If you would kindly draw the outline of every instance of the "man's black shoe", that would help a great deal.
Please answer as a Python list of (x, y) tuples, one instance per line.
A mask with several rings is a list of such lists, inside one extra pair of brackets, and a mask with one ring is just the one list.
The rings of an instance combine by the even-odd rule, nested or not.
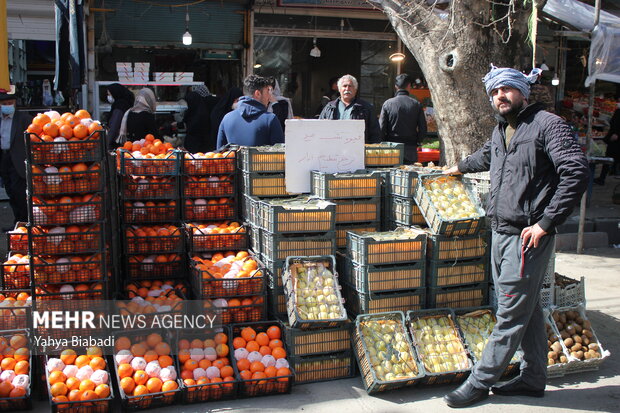
[(469, 381), (465, 381), (462, 385), (452, 392), (444, 396), (444, 400), (449, 407), (456, 408), (461, 408), (470, 406), (487, 398), (489, 393), (488, 389), (480, 389), (473, 386)]
[(491, 388), (492, 392), (497, 395), (508, 396), (518, 396), (539, 397), (544, 397), (544, 388), (542, 389), (536, 388), (526, 383), (522, 380), (520, 376), (519, 376), (506, 383), (500, 386), (495, 387), (495, 386)]

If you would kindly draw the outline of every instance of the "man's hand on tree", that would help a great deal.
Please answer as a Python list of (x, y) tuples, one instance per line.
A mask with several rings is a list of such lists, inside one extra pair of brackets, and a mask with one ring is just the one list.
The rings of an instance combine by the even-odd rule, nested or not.
[(443, 171), (443, 174), (450, 175), (458, 175), (463, 174), (458, 170), (458, 166), (453, 166)]

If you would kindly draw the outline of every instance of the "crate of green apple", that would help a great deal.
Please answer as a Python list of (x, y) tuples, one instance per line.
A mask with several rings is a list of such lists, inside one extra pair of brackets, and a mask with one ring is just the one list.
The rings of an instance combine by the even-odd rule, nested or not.
[(341, 295), (335, 267), (335, 256), (310, 256), (308, 257), (287, 257), (282, 275), (284, 290), (287, 301), (287, 313), (291, 327), (303, 329), (335, 327), (346, 323), (348, 319)]
[(353, 334), (353, 343), (355, 355), (359, 366), (364, 386), (369, 394), (417, 384), (425, 376), (425, 370), (418, 360), (414, 349), (406, 330), (404, 312), (397, 311), (373, 314), (361, 314), (356, 319)]
[(463, 341), (454, 321), (454, 315), (452, 309), (432, 309), (428, 310), (407, 311), (407, 318), (412, 338), (412, 342), (426, 371), (426, 375), (424, 379), (424, 384), (444, 384), (460, 382), (466, 378), (473, 364), (464, 345)]

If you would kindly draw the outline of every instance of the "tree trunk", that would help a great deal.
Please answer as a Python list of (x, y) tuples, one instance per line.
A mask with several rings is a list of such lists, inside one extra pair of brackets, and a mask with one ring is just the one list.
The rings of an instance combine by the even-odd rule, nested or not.
[[(398, 35), (414, 56), (422, 70), (430, 90), (441, 143), (442, 163), (451, 165), (478, 149), (489, 139), (495, 123), (494, 113), (484, 87), (482, 79), (489, 70), (491, 63), (499, 67), (513, 67), (519, 69), (526, 69), (527, 56), (531, 54), (531, 49), (526, 42), (528, 17), (531, 12), (531, 2), (526, 5), (520, 0), (504, 0), (505, 5), (498, 5), (503, 0), (496, 0), (492, 3), (484, 0), (452, 0), (449, 8), (444, 11), (445, 18), (438, 16), (439, 9), (428, 5), (426, 0), (403, 1), (384, 0), (373, 3), (384, 10)], [(508, 13), (508, 17), (499, 22), (497, 20)]]

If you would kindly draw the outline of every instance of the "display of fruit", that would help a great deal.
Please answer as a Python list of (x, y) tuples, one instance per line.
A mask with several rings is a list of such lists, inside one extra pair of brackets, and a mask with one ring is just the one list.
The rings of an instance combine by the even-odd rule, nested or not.
[[(117, 301), (117, 307), (124, 309), (130, 314), (144, 314), (165, 312), (169, 312), (175, 310), (180, 310), (183, 299), (179, 294), (183, 295), (187, 293), (187, 288), (182, 282), (154, 280), (143, 280), (128, 283), (124, 289), (125, 293), (130, 302)], [(121, 314), (126, 313), (122, 309)]]
[(164, 198), (173, 198), (177, 196), (176, 191), (176, 178), (164, 176), (141, 176), (125, 175), (122, 177), (123, 197), (125, 199), (141, 199)]
[(101, 178), (101, 170), (98, 163), (87, 164), (81, 162), (73, 164), (40, 166), (32, 165), (31, 169), (33, 185), (33, 195), (54, 196), (65, 194), (84, 192), (95, 192), (100, 190)]
[(143, 278), (151, 276), (149, 275), (170, 276), (175, 275), (183, 261), (181, 256), (178, 254), (153, 254), (148, 256), (142, 255), (130, 255), (128, 258), (128, 276), (135, 278)]
[(9, 256), (7, 260), (3, 264), (4, 286), (5, 288), (14, 289), (24, 289), (30, 287), (30, 256), (16, 253)]
[[(197, 386), (208, 384), (214, 384), (209, 389), (232, 389), (234, 380), (234, 370), (231, 364), (230, 357), (230, 350), (228, 344), (228, 335), (222, 332), (221, 333), (205, 335), (206, 339), (197, 338), (189, 339), (181, 338), (178, 343), (178, 347), (179, 351), (178, 355), (181, 372), (180, 376), (186, 386)], [(194, 391), (198, 389), (189, 387), (188, 391)]]
[(217, 222), (209, 224), (193, 223), (185, 223), (186, 231), (191, 234), (190, 239), (192, 244), (190, 249), (229, 250), (236, 249), (241, 243), (242, 247), (247, 236), (245, 234), (247, 229), (238, 222), (232, 221), (227, 221), (223, 222)]
[[(155, 393), (176, 391), (179, 386), (177, 373), (169, 344), (157, 333), (145, 334), (144, 339), (134, 337), (120, 336), (115, 338), (115, 353), (114, 358), (117, 371), (118, 383), (123, 395), (128, 396), (141, 396)], [(150, 405), (150, 398), (145, 398), (140, 401), (141, 407), (145, 403)], [(171, 394), (167, 396), (172, 400), (175, 396)]]
[[(262, 272), (258, 267), (258, 263), (254, 258), (250, 256), (248, 251), (239, 251), (237, 252), (229, 251), (224, 253), (204, 254), (192, 256), (192, 264), (201, 272), (203, 280), (216, 279), (228, 279), (245, 278), (262, 277)], [(224, 283), (224, 289), (235, 289), (239, 281)]]
[[(126, 158), (145, 159), (166, 159), (166, 157), (159, 157), (159, 155), (166, 155), (168, 151), (172, 150), (173, 148), (172, 144), (167, 142), (163, 142), (159, 139), (157, 139), (151, 134), (147, 134), (143, 139), (125, 142), (121, 148), (117, 149), (117, 153), (121, 156), (125, 156)], [(132, 175), (150, 175), (148, 174), (132, 173)], [(123, 154), (122, 150), (128, 151)]]
[[(469, 350), (474, 356), (476, 360), (480, 360), (484, 349), (487, 343), (496, 322), (495, 318), (490, 310), (479, 310), (461, 315), (457, 315), (456, 319), (463, 335), (464, 342), (467, 344)], [(515, 354), (511, 360), (512, 364), (520, 361), (520, 356)]]
[(146, 254), (152, 252), (166, 251), (167, 252), (177, 251), (183, 246), (183, 238), (182, 229), (174, 225), (166, 225), (138, 226), (134, 225), (126, 228), (125, 233), (125, 240), (127, 252), (131, 254), (139, 253)]
[(207, 312), (211, 313), (215, 312), (222, 324), (236, 323), (252, 321), (259, 321), (263, 319), (264, 315), (264, 296), (248, 296), (250, 297), (218, 298), (204, 302), (204, 307)]
[(184, 205), (184, 212), (186, 220), (195, 220), (202, 221), (227, 219), (235, 215), (235, 205), (234, 198), (227, 198), (211, 199), (199, 198), (197, 199), (186, 199)]
[[(25, 315), (27, 310), (23, 307), (31, 307), (32, 301), (30, 293), (25, 291), (15, 291), (5, 290), (0, 292), (0, 314), (4, 316)], [(2, 322), (0, 319), (0, 326)]]
[(102, 199), (99, 194), (87, 194), (83, 195), (65, 196), (54, 198), (47, 198), (33, 197), (33, 216), (35, 225), (69, 225), (93, 222), (98, 221), (101, 217), (101, 209)]
[(331, 262), (319, 260), (295, 260), (283, 275), (284, 284), (288, 294), (296, 313), (295, 317), (302, 321), (321, 321), (347, 319), (347, 314), (340, 297), (338, 282), (333, 272), (329, 268)]
[[(602, 350), (593, 333), (590, 321), (585, 318), (578, 310), (571, 310), (561, 311), (557, 310), (552, 313), (552, 317), (560, 334), (560, 338), (565, 346), (568, 350), (571, 357), (578, 360), (584, 360), (597, 359), (602, 357)], [(556, 359), (550, 350), (548, 357), (548, 362)]]
[(131, 202), (127, 201), (123, 203), (124, 209), (124, 221), (130, 223), (135, 223), (155, 221), (175, 221), (176, 217), (176, 206), (177, 204), (175, 200), (170, 200), (166, 201), (160, 201), (156, 202), (152, 201), (147, 201), (143, 202), (139, 201)]
[(24, 223), (18, 223), (14, 229), (9, 232), (9, 246), (8, 250), (15, 252), (28, 252), (28, 230)]
[(189, 175), (201, 175), (218, 174), (235, 173), (235, 163), (236, 151), (225, 151), (220, 153), (216, 152), (198, 153), (192, 154), (187, 152), (184, 157), (184, 170)]
[(102, 283), (81, 283), (79, 284), (52, 284), (39, 286), (35, 288), (35, 296), (37, 301), (52, 300), (70, 300), (79, 299), (81, 300), (94, 298), (97, 299), (103, 299), (104, 287)]
[(30, 139), (34, 142), (48, 142), (52, 141), (57, 142), (64, 142), (74, 140), (99, 139), (98, 131), (104, 130), (99, 122), (92, 120), (91, 116), (85, 109), (80, 109), (74, 114), (67, 112), (61, 115), (55, 111), (50, 111), (38, 114), (33, 119), (27, 130), (30, 134)]
[(269, 382), (288, 382), (291, 372), (287, 358), (287, 353), (284, 347), (284, 342), (282, 341), (281, 330), (277, 325), (272, 325), (262, 331), (258, 328), (248, 327), (241, 328), (239, 335), (234, 337), (233, 342), (234, 358), (239, 374), (240, 379), (244, 381), (250, 380), (254, 380), (253, 384), (260, 386), (264, 386)]
[(185, 176), (183, 194), (187, 197), (213, 197), (234, 196), (235, 192), (234, 179), (234, 175), (222, 175), (218, 176)]
[(127, 141), (122, 147), (117, 149), (117, 168), (122, 174), (129, 175), (145, 176), (162, 175), (173, 175), (178, 173), (178, 160), (177, 155), (171, 143), (155, 139), (153, 135), (147, 134), (144, 138), (133, 142)]
[(77, 405), (62, 404), (65, 402), (76, 402), (80, 401), (79, 406), (92, 406), (91, 402), (110, 398), (111, 394), (109, 372), (101, 348), (97, 347), (89, 347), (84, 354), (78, 355), (74, 349), (66, 349), (61, 352), (59, 357), (48, 357), (45, 367), (49, 391), (53, 403), (57, 405), (58, 410), (68, 409)]
[(101, 228), (99, 224), (94, 224), (90, 225), (75, 225), (48, 227), (36, 226), (32, 227), (33, 239), (33, 252), (38, 255), (47, 255), (68, 254), (85, 253), (99, 249), (102, 243), (101, 236)]
[(441, 176), (434, 178), (428, 178), (423, 180), (423, 186), (426, 189), (432, 203), (440, 216), (446, 220), (453, 220), (475, 218), (480, 216), (479, 212), (461, 180), (454, 176)]
[(562, 344), (560, 339), (553, 329), (549, 324), (546, 324), (546, 328), (548, 351), (548, 356), (547, 365), (550, 366), (560, 364), (564, 364), (568, 362), (568, 358), (565, 352)]
[(359, 321), (358, 331), (366, 347), (366, 355), (378, 380), (383, 381), (391, 381), (414, 378), (419, 375), (418, 367), (402, 321), (378, 316)]
[(471, 363), (451, 317), (444, 315), (440, 316), (416, 317), (411, 321), (411, 330), (414, 344), (427, 372), (432, 373), (445, 373), (466, 370), (471, 367)]
[(0, 352), (2, 356), (0, 364), (0, 399), (7, 398), (16, 398), (25, 396), (30, 393), (30, 365), (31, 359), (28, 347), (29, 341), (25, 334), (8, 335), (0, 336)]
[(95, 281), (103, 278), (103, 258), (101, 253), (96, 253), (91, 255), (51, 256), (44, 256), (36, 255), (32, 259), (34, 282), (38, 284), (46, 283)]

